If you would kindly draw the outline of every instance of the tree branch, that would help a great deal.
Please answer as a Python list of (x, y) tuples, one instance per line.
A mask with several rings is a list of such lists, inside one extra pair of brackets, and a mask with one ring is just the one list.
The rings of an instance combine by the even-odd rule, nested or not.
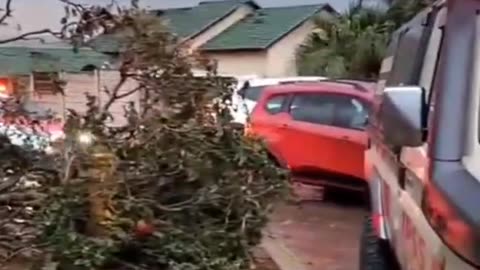
[(41, 30), (40, 30), (29, 32), (13, 37), (5, 39), (1, 39), (0, 42), (0, 44), (4, 44), (20, 40), (24, 40), (29, 38), (31, 36), (43, 34), (50, 34), (58, 38), (61, 34), (57, 32), (53, 32), (52, 30), (48, 29), (43, 29)]
[(67, 6), (71, 6), (73, 7), (80, 13), (84, 11), (85, 11), (85, 7), (80, 4), (72, 2), (73, 1), (67, 0), (60, 0), (60, 2), (61, 2), (67, 5)]
[(104, 105), (102, 109), (102, 115), (106, 113), (107, 113), (110, 108), (115, 102), (118, 98), (118, 94), (123, 85), (126, 83), (127, 79), (127, 77), (125, 76), (121, 76), (120, 80), (118, 81), (116, 85), (113, 89), (108, 100)]
[[(50, 29), (43, 29), (41, 30), (33, 31), (21, 34), (17, 36), (5, 39), (0, 39), (0, 44), (4, 44), (20, 40), (24, 40), (29, 38), (31, 36), (42, 34), (50, 34), (58, 38), (61, 34), (61, 32), (55, 32)], [(14, 0), (6, 0), (6, 2), (5, 6), (3, 10), (4, 12), (2, 16), (0, 16), (0, 25), (7, 25), (6, 20), (10, 17), (11, 17), (13, 12), (12, 7), (12, 1)]]
[(0, 18), (0, 25), (6, 24), (5, 23), (6, 19), (11, 16), (12, 12), (11, 6), (12, 0), (7, 0), (5, 6), (4, 13)]
[[(61, 34), (61, 32), (55, 32), (50, 29), (43, 29), (41, 30), (33, 31), (21, 34), (17, 36), (5, 39), (0, 39), (0, 44), (4, 44), (20, 40), (24, 40), (30, 37), (31, 36), (42, 34), (50, 34), (58, 38)], [(12, 8), (12, 4), (13, 0), (6, 0), (6, 2), (3, 15), (1, 16), (0, 17), (0, 25), (7, 25), (6, 20), (10, 17), (11, 17), (13, 12)]]
[[(75, 3), (69, 0), (58, 0), (62, 3), (75, 9), (78, 15), (80, 20), (68, 23), (65, 23), (59, 31), (54, 31), (48, 28), (43, 29), (24, 33), (20, 34), (16, 36), (4, 39), (0, 39), (0, 44), (4, 44), (20, 40), (32, 39), (29, 37), (42, 34), (49, 34), (55, 37), (60, 39), (68, 37), (69, 30), (74, 26), (79, 27), (84, 27), (85, 25), (94, 24), (103, 20), (107, 18), (109, 14), (97, 14), (93, 13), (90, 18), (82, 18), (82, 13), (87, 12), (87, 8), (80, 4)], [(6, 2), (3, 15), (0, 16), (0, 25), (7, 25), (6, 20), (12, 16), (13, 11), (11, 7), (13, 0), (6, 0)], [(35, 39), (41, 39), (40, 37)]]
[(116, 99), (122, 99), (129, 96), (138, 91), (140, 91), (138, 90), (142, 87), (137, 87), (129, 91), (122, 94), (116, 96)]

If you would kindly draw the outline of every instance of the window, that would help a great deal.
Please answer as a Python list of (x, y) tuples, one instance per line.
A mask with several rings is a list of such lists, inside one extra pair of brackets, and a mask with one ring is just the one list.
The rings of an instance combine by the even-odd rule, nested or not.
[(12, 94), (12, 82), (10, 79), (6, 78), (0, 78), (0, 96), (4, 97), (9, 96)]
[(440, 54), (443, 47), (443, 43), (444, 29), (443, 27), (439, 29), (439, 34), (436, 40), (431, 42), (438, 45), (431, 50), (435, 52), (435, 54), (430, 61), (434, 65), (430, 70), (426, 70), (426, 73), (429, 72), (430, 78), (427, 78), (428, 82), (424, 87), (426, 90), (427, 105), (428, 105), (426, 125), (428, 129), (433, 124), (433, 120), (435, 104), (435, 99), (433, 98), (434, 86), (438, 68), (439, 66)]
[(316, 124), (327, 125), (333, 125), (334, 117), (335, 110), (334, 105), (335, 104), (334, 97), (330, 95), (310, 94), (301, 94), (294, 97), (293, 101), (289, 109), (291, 115), (294, 120), (299, 121), (312, 123)]
[(278, 95), (271, 98), (267, 101), (266, 106), (265, 108), (268, 113), (273, 114), (281, 113), (283, 104), (286, 98), (286, 96), (284, 95)]
[(33, 74), (33, 82), (34, 90), (36, 93), (43, 94), (56, 94), (58, 89), (58, 84), (57, 86), (58, 78), (58, 73), (37, 72)]
[(427, 51), (428, 42), (432, 29), (431, 24), (426, 25), (425, 21), (428, 17), (428, 13), (426, 13), (418, 16), (405, 27), (398, 35), (397, 45), (393, 61), (393, 66), (386, 82), (387, 86), (410, 85), (418, 85), (425, 55)]
[(354, 98), (349, 97), (345, 96), (337, 96), (335, 105), (335, 118), (334, 125), (338, 127), (352, 129), (360, 130), (364, 130), (367, 121), (368, 115), (368, 110), (366, 106), (360, 101)]
[(245, 91), (244, 94), (245, 99), (247, 99), (253, 101), (258, 101), (258, 100), (260, 97), (263, 90), (264, 86), (255, 86), (253, 87), (249, 87), (244, 90)]
[(435, 107), (433, 95), (434, 90), (436, 81), (437, 70), (439, 66), (440, 56), (443, 47), (444, 39), (444, 33), (445, 29), (444, 26), (446, 18), (447, 11), (445, 7), (440, 10), (435, 18), (435, 24), (432, 30), (428, 47), (424, 62), (423, 68), (420, 79), (419, 85), (424, 88), (426, 92), (426, 96), (428, 107), (426, 114), (425, 124), (428, 130), (430, 130), (433, 123), (433, 112)]
[(342, 95), (316, 94), (302, 94), (295, 97), (290, 107), (290, 112), (294, 120), (299, 121), (323, 125), (327, 125), (350, 129), (363, 130), (365, 127), (368, 114), (368, 109), (363, 102), (353, 97)]

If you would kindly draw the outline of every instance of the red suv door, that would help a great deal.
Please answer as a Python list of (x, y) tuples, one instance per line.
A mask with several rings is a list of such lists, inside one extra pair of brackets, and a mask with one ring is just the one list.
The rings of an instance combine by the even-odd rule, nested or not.
[(287, 141), (289, 116), (285, 111), (285, 106), (288, 98), (288, 94), (274, 94), (276, 95), (269, 96), (265, 102), (258, 103), (255, 109), (250, 124), (249, 122), (250, 127), (246, 129), (247, 134), (251, 133), (264, 138), (269, 150), (279, 162), (288, 164), (282, 164), (290, 166), (285, 157), (285, 147), (288, 143)]
[(336, 167), (338, 171), (361, 178), (365, 178), (365, 152), (368, 138), (365, 129), (366, 122), (369, 110), (368, 108), (368, 104), (353, 96), (341, 95), (335, 97), (335, 118), (333, 126), (336, 130), (338, 136), (337, 153), (341, 156), (337, 157), (343, 162), (338, 163)]
[(362, 178), (364, 177), (364, 152), (367, 138), (363, 129), (367, 114), (366, 106), (357, 98), (343, 94), (321, 93), (300, 93), (295, 95), (288, 109), (291, 119), (288, 123), (287, 131), (283, 137), (285, 144), (280, 147), (293, 171), (301, 171), (324, 170)]

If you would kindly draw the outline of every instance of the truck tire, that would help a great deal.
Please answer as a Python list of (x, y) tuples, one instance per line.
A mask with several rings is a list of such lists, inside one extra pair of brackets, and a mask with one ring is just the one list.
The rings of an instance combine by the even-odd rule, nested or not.
[(363, 231), (361, 237), (360, 247), (359, 270), (388, 270), (397, 269), (389, 262), (388, 249), (384, 242), (377, 236), (373, 227), (372, 218), (368, 217), (365, 219)]

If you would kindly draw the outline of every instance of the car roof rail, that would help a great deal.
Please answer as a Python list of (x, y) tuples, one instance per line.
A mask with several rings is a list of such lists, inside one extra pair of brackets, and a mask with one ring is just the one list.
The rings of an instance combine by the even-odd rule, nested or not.
[(282, 81), (277, 84), (283, 85), (286, 84), (305, 83), (320, 82), (320, 81), (329, 80), (327, 79), (319, 79), (315, 80), (294, 80)]
[[(321, 82), (328, 82), (335, 83), (344, 84), (352, 86), (357, 90), (364, 92), (369, 92), (369, 91), (365, 86), (361, 85), (361, 83), (351, 79), (324, 79), (326, 80), (321, 80)], [(363, 81), (366, 82), (375, 82), (373, 81)]]
[[(368, 92), (369, 90), (364, 86), (359, 83), (354, 80), (350, 79), (344, 79), (340, 78), (338, 79), (334, 79), (324, 78), (326, 79), (310, 80), (299, 80), (283, 81), (278, 84), (283, 85), (288, 84), (303, 83), (324, 82), (328, 82), (335, 83), (344, 84), (352, 86), (357, 90), (364, 92)], [(369, 83), (374, 83), (375, 81), (373, 80), (371, 81), (364, 81), (362, 82)]]

